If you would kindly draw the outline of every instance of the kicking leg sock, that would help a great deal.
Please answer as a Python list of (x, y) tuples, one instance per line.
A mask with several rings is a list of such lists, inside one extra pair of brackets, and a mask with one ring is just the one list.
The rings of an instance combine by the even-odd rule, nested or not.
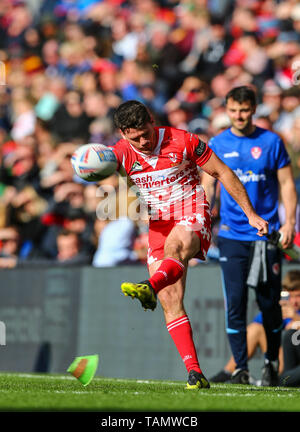
[(162, 289), (167, 286), (173, 284), (179, 280), (182, 276), (184, 272), (184, 265), (179, 261), (173, 258), (165, 258), (158, 269), (149, 280), (156, 294)]
[(167, 328), (173, 340), (182, 359), (185, 364), (187, 371), (194, 370), (201, 373), (202, 372), (200, 368), (195, 347), (194, 344), (192, 334), (192, 329), (187, 315), (185, 315), (175, 320), (174, 320), (167, 324)]

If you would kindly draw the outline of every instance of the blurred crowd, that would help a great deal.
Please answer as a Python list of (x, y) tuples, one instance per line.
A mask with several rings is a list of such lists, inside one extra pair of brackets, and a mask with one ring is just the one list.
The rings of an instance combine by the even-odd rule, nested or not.
[[(157, 123), (185, 129), (197, 134), (205, 141), (230, 126), (224, 107), (224, 96), (235, 85), (250, 85), (257, 91), (258, 105), (255, 120), (257, 125), (273, 130), (282, 136), (291, 158), (298, 192), (300, 196), (300, 3), (296, 0), (28, 0), (0, 0), (0, 268), (55, 263), (59, 265), (90, 264), (98, 267), (132, 263), (145, 264), (147, 251), (147, 216), (136, 222), (124, 206), (117, 206), (115, 218), (99, 218), (99, 207), (106, 199), (106, 186), (113, 187), (117, 198), (123, 192), (117, 175), (97, 184), (84, 182), (74, 175), (69, 158), (79, 145), (90, 142), (114, 145), (120, 137), (111, 122), (114, 109), (122, 102), (131, 99), (140, 100), (152, 110)], [(214, 238), (218, 228), (218, 199), (214, 209)], [(218, 257), (214, 241), (209, 254), (210, 260)]]

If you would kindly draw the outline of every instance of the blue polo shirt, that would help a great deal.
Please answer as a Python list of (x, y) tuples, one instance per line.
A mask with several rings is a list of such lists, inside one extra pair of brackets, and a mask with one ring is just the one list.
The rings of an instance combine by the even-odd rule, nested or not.
[[(246, 189), (253, 206), (258, 214), (263, 218), (269, 222), (269, 232), (279, 229), (280, 225), (278, 214), (278, 205), (279, 185), (277, 177), (277, 170), (291, 163), (283, 142), (277, 134), (259, 127), (257, 127), (251, 135), (243, 137), (236, 136), (231, 132), (230, 128), (209, 140), (209, 145), (219, 158), (234, 171)], [(258, 240), (257, 230), (250, 226), (246, 216), (236, 201), (232, 198), (221, 184), (221, 191), (220, 200), (221, 200), (219, 236), (242, 241), (251, 241)]]

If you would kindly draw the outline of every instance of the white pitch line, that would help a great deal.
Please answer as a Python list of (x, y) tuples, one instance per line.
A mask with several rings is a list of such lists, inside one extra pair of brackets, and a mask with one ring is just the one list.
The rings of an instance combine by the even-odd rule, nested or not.
[[(66, 380), (74, 380), (74, 377), (67, 375), (60, 375), (56, 376), (50, 375), (43, 375), (24, 373), (0, 373), (0, 379), (2, 375), (3, 376), (10, 376), (33, 379), (43, 379)], [(179, 382), (177, 383), (168, 381), (164, 381), (158, 380), (160, 381), (139, 380), (129, 379), (102, 377), (94, 377), (93, 381), (108, 381), (113, 380), (119, 382), (126, 382), (130, 381), (143, 384), (153, 384), (160, 385), (158, 384), (171, 385), (179, 385), (183, 384)]]
[[(258, 395), (251, 393), (244, 393), (244, 394), (233, 392), (220, 393), (204, 392), (199, 392), (199, 397), (206, 397), (204, 396), (213, 397), (219, 397), (226, 398), (238, 396), (239, 397), (254, 397)], [(57, 390), (41, 390), (41, 393), (72, 394), (87, 395), (94, 394), (98, 394), (100, 397), (100, 391), (93, 391)], [(129, 391), (127, 390), (123, 393), (130, 396), (136, 396), (145, 395), (148, 393), (146, 392)], [(0, 389), (0, 393), (20, 393), (20, 390)], [(280, 397), (287, 397), (285, 396), (292, 397), (296, 395), (292, 394), (281, 395), (277, 394), (268, 394), (263, 396)], [(112, 391), (109, 395), (118, 395), (121, 393)], [(26, 390), (26, 393), (35, 393), (35, 390)], [(172, 392), (169, 394), (180, 394), (177, 392)]]
[[(214, 397), (229, 398), (237, 396), (243, 398), (254, 397), (258, 395), (254, 393), (245, 393), (243, 394), (235, 392), (220, 392), (216, 393), (204, 391), (203, 392), (199, 391), (199, 398), (206, 397)], [(54, 394), (52, 393), (61, 394), (65, 394), (69, 395), (71, 394), (84, 395), (88, 395), (97, 394), (100, 398), (101, 394), (101, 390), (97, 391), (63, 390), (49, 390), (45, 389), (40, 391), (43, 393)], [(123, 393), (129, 396), (137, 396), (146, 395), (148, 392), (132, 391), (127, 390)], [(281, 397), (295, 397), (295, 394), (264, 394), (264, 397), (270, 397), (274, 398)], [(0, 389), (0, 393), (16, 393), (21, 394), (19, 389), (14, 390), (10, 389)], [(116, 391), (111, 391), (109, 395), (118, 395), (121, 393)], [(36, 390), (26, 390), (26, 393), (36, 393)], [(176, 391), (169, 394), (181, 394)]]
[[(121, 378), (99, 377), (94, 377), (93, 382), (113, 381), (120, 382), (135, 383), (142, 384), (159, 385), (180, 386), (186, 382), (175, 382), (159, 380), (138, 380)], [(1, 372), (0, 376), (9, 376), (25, 378), (32, 379), (37, 379), (70, 380), (76, 380), (73, 376), (69, 375), (44, 375), (25, 373), (9, 373)], [(277, 393), (290, 392), (290, 388), (273, 387), (268, 393), (264, 392), (264, 395), (273, 396), (277, 395), (282, 396)], [(252, 390), (254, 395), (258, 395), (263, 388), (264, 387), (247, 385), (242, 388), (245, 390)], [(220, 389), (224, 388), (224, 385), (220, 384), (213, 384), (212, 389), (216, 388)], [(288, 394), (294, 397), (296, 392)], [(220, 393), (214, 395), (216, 396), (225, 394), (220, 392)], [(201, 392), (201, 394), (209, 394), (209, 392), (207, 393)], [(235, 395), (234, 393), (228, 393), (231, 395)], [(238, 395), (242, 395), (239, 393), (235, 394)]]
[[(99, 391), (81, 391), (69, 390), (71, 391), (63, 390), (40, 390), (41, 393), (49, 393), (54, 394), (52, 393), (65, 394), (86, 394), (84, 395), (93, 394), (99, 394)], [(20, 395), (20, 390), (2, 389), (0, 389), (0, 393), (19, 393)], [(30, 393), (34, 393), (35, 395), (36, 391), (34, 390), (26, 390), (25, 394)]]
[(65, 380), (74, 379), (74, 377), (65, 375), (67, 376), (62, 375), (55, 377), (57, 376), (43, 375), (33, 374), (15, 373), (2, 373), (4, 372), (0, 373), (0, 379), (2, 375), (3, 376), (8, 376), (24, 378), (35, 379), (60, 379)]
[[(51, 390), (43, 389), (45, 390), (40, 390), (40, 393), (49, 393), (54, 394), (52, 393), (61, 394), (78, 394), (83, 395), (98, 394), (100, 397), (100, 390), (98, 391), (91, 391), (69, 390)], [(146, 395), (148, 393), (146, 392), (140, 392), (134, 391), (130, 392), (130, 391), (123, 392), (130, 396), (142, 395)], [(2, 389), (0, 389), (0, 393), (16, 393), (20, 394), (20, 390)], [(109, 395), (118, 395), (121, 393), (116, 391), (111, 391)], [(29, 393), (36, 393), (36, 391), (34, 390), (26, 390), (26, 394)]]

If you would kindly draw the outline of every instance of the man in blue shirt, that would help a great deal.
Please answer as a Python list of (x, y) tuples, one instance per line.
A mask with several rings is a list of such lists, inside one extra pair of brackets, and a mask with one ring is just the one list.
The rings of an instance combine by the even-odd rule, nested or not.
[[(220, 205), (220, 227), (218, 235), (218, 244), (220, 251), (220, 262), (223, 274), (226, 323), (226, 330), (237, 367), (231, 377), (231, 383), (249, 383), (249, 376), (247, 360), (247, 346), (246, 337), (248, 286), (255, 288), (258, 305), (262, 313), (267, 342), (267, 348), (262, 376), (262, 385), (278, 385), (278, 353), (281, 339), (282, 317), (279, 303), (281, 287), (281, 252), (264, 237), (258, 240), (256, 232), (248, 223), (240, 207), (221, 184)], [(269, 232), (280, 229), (283, 235), (282, 244), (285, 249), (292, 244), (295, 232), (295, 218), (297, 197), (289, 157), (281, 138), (275, 133), (255, 126), (252, 121), (256, 106), (256, 99), (254, 91), (250, 87), (242, 86), (232, 89), (226, 96), (226, 111), (231, 121), (232, 126), (213, 138), (209, 144), (218, 157), (233, 170), (245, 187), (255, 210), (263, 218), (269, 222)], [(204, 173), (202, 182), (209, 202), (213, 199), (214, 179)], [(284, 225), (280, 227), (278, 215), (279, 191), (285, 210), (286, 217)]]

